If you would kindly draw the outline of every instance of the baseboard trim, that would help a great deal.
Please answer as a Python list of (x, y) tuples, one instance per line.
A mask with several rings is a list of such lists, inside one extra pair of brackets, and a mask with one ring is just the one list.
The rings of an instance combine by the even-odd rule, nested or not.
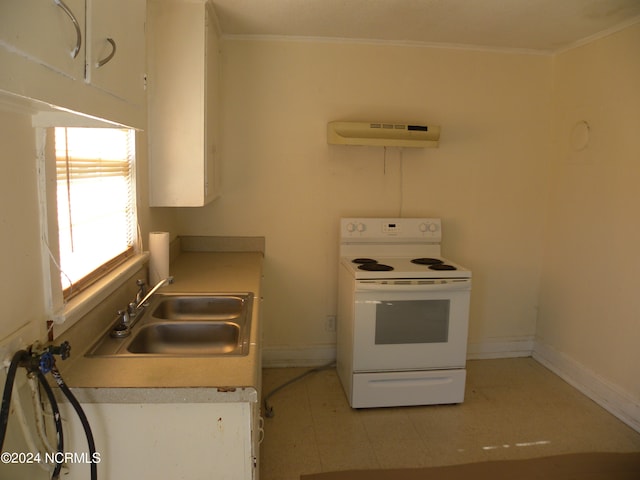
[(293, 346), (267, 346), (263, 347), (263, 355), (262, 360), (264, 368), (301, 367), (313, 367), (326, 365), (336, 360), (336, 345), (320, 345), (318, 346), (292, 347)]
[(640, 402), (618, 386), (606, 380), (575, 360), (549, 346), (538, 341), (534, 344), (533, 358), (550, 370), (636, 431), (640, 432)]
[[(264, 346), (263, 351), (263, 367), (268, 368), (293, 367), (304, 367), (325, 365), (336, 360), (336, 345), (321, 345), (300, 347), (288, 346)], [(480, 359), (527, 357), (532, 355), (534, 343), (534, 336), (524, 336), (485, 340), (480, 342), (472, 342), (468, 344), (467, 358), (471, 360)]]
[(468, 343), (467, 355), (467, 359), (473, 360), (478, 359), (507, 358), (524, 357), (528, 357), (532, 355), (535, 341), (533, 336), (524, 336), (520, 337), (506, 337), (491, 339), (486, 339), (482, 341)]

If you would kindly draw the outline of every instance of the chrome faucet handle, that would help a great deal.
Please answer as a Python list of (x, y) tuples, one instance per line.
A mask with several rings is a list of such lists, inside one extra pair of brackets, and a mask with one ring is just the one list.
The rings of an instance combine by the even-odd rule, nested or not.
[(137, 303), (135, 302), (130, 302), (127, 307), (127, 312), (130, 318), (135, 317), (137, 314), (137, 308), (136, 310)]
[(139, 280), (136, 280), (136, 284), (139, 288), (139, 289), (136, 295), (135, 304), (139, 304), (142, 299), (143, 298), (144, 298), (147, 293), (147, 289), (145, 281), (141, 279), (137, 279)]
[(128, 326), (130, 322), (130, 316), (128, 310), (118, 310), (117, 315), (117, 319), (119, 323), (123, 325)]
[(145, 306), (146, 302), (155, 294), (158, 289), (166, 285), (173, 283), (174, 279), (172, 275), (168, 277), (161, 280), (138, 302), (136, 306), (136, 310), (140, 310), (141, 308)]

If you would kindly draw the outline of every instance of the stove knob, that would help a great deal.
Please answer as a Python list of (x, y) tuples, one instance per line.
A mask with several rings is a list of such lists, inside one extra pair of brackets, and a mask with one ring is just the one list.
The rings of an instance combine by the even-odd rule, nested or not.
[(438, 231), (439, 230), (438, 225), (437, 223), (421, 223), (419, 227), (420, 231), (424, 233), (434, 233)]
[(357, 227), (357, 231), (361, 233), (366, 231), (366, 224), (362, 223), (358, 223)]
[(346, 226), (346, 228), (347, 232), (351, 233), (355, 231), (356, 229), (356, 224), (352, 223), (348, 223)]

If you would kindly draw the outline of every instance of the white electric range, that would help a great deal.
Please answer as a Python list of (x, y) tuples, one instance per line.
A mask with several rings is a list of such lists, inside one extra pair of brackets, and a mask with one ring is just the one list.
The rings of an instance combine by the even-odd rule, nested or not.
[(450, 403), (461, 403), (464, 397), (466, 355), (471, 281), (471, 271), (441, 256), (440, 246), (442, 231), (440, 218), (346, 218), (341, 220), (338, 310), (338, 343), (337, 370), (351, 406), (357, 408)]

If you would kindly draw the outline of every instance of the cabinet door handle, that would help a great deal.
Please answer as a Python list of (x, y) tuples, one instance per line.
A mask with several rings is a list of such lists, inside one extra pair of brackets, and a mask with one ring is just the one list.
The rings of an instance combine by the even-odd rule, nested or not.
[(111, 38), (107, 38), (106, 40), (111, 44), (112, 48), (112, 50), (110, 54), (101, 60), (97, 61), (96, 67), (99, 68), (101, 67), (110, 61), (114, 56), (116, 52), (116, 45), (115, 41)]
[(76, 45), (71, 52), (71, 57), (75, 59), (77, 57), (81, 47), (82, 41), (82, 35), (80, 26), (75, 16), (68, 6), (64, 2), (63, 0), (53, 0), (55, 4), (59, 6), (63, 10), (73, 23), (76, 33)]

